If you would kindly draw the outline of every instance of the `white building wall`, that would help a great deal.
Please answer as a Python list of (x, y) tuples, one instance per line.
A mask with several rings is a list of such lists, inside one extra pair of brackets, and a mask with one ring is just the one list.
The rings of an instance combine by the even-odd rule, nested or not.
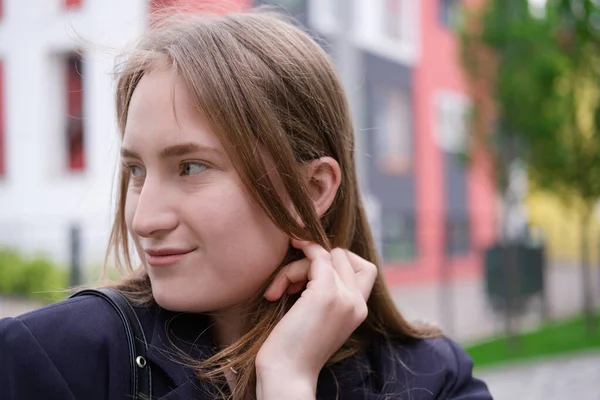
[(347, 32), (342, 32), (343, 21), (340, 21), (340, 7), (352, 6), (356, 8), (351, 12), (354, 18), (352, 22), (354, 29), (352, 33), (352, 39), (357, 48), (368, 51), (407, 66), (415, 66), (420, 56), (420, 1), (414, 0), (400, 0), (399, 20), (401, 32), (400, 38), (391, 38), (386, 35), (383, 28), (385, 24), (384, 18), (387, 12), (385, 0), (308, 0), (308, 15), (311, 26), (319, 33), (333, 38), (340, 34), (347, 35)]
[[(65, 264), (69, 258), (68, 228), (73, 221), (81, 224), (83, 231), (84, 264), (99, 265), (104, 255), (111, 220), (113, 179), (116, 167), (119, 142), (114, 109), (112, 72), (116, 53), (139, 36), (147, 27), (148, 0), (82, 0), (81, 7), (68, 11), (62, 6), (63, 0), (4, 0), (4, 15), (0, 21), (0, 58), (4, 63), (5, 145), (6, 175), (0, 179), (0, 245), (12, 246), (26, 252), (43, 252)], [(59, 56), (69, 51), (84, 48), (84, 121), (85, 170), (80, 173), (67, 172), (64, 123), (64, 73), (59, 72)]]

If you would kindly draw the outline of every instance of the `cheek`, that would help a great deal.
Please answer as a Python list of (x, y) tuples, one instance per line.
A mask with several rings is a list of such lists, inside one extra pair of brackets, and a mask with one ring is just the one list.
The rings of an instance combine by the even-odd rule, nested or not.
[(234, 190), (222, 192), (222, 196), (218, 201), (214, 200), (210, 204), (218, 205), (212, 212), (205, 210), (210, 217), (210, 224), (205, 224), (214, 227), (213, 235), (208, 231), (203, 233), (213, 236), (206, 239), (211, 241), (215, 250), (219, 251), (221, 257), (231, 258), (233, 256), (237, 259), (235, 264), (239, 268), (238, 272), (244, 275), (253, 274), (264, 279), (276, 269), (288, 250), (289, 239), (287, 235), (279, 229), (258, 204), (251, 200), (244, 190), (237, 188)]

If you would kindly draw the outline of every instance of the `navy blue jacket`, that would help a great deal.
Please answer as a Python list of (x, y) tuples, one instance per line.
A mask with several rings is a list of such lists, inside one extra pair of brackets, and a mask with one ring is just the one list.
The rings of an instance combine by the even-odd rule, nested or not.
[[(15, 318), (0, 319), (0, 398), (8, 400), (128, 399), (130, 392), (129, 367), (127, 344), (119, 317), (106, 301), (96, 297), (84, 296), (53, 304)], [(388, 346), (374, 344), (369, 350), (328, 369), (324, 369), (319, 378), (317, 399), (336, 399), (336, 380), (339, 385), (339, 399), (347, 400), (422, 399), (488, 400), (492, 398), (484, 383), (472, 377), (472, 363), (469, 357), (457, 344), (446, 338), (429, 340), (419, 340), (411, 344)], [(189, 399), (215, 399), (215, 388), (208, 382), (202, 382), (195, 378), (191, 370), (181, 364), (173, 346), (200, 360), (214, 351), (207, 328), (207, 318), (196, 315), (172, 313), (154, 306), (136, 309), (149, 341), (150, 347), (147, 357), (153, 368), (153, 397), (160, 400)]]

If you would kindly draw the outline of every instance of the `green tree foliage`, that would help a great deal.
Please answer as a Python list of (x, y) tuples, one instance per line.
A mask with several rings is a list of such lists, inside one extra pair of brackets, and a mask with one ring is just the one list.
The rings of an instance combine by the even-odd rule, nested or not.
[(484, 146), (494, 163), (499, 189), (505, 188), (507, 183), (507, 164), (518, 158), (525, 162), (533, 185), (557, 194), (570, 206), (574, 206), (581, 212), (582, 250), (581, 256), (586, 309), (589, 315), (594, 304), (589, 280), (588, 239), (589, 223), (596, 203), (600, 197), (600, 8), (599, 0), (548, 0), (543, 10), (533, 13), (528, 0), (485, 1), (483, 7), (469, 12), (462, 34), (462, 51), (464, 68), (476, 101), (471, 136), (476, 147)]
[[(486, 6), (470, 16), (462, 37), (464, 66), (470, 81), (477, 81), (483, 78), (490, 80), (489, 95), (493, 97), (494, 113), (485, 115), (485, 123), (477, 125), (472, 135), (483, 136), (489, 150), (494, 153), (504, 153), (507, 142), (513, 139), (519, 144), (516, 154), (526, 161), (534, 183), (560, 192), (571, 201), (595, 202), (600, 196), (600, 91), (597, 86), (600, 81), (600, 2), (591, 0), (548, 0), (544, 16), (532, 16), (527, 0), (488, 1)], [(479, 115), (485, 105), (476, 102), (475, 116)]]

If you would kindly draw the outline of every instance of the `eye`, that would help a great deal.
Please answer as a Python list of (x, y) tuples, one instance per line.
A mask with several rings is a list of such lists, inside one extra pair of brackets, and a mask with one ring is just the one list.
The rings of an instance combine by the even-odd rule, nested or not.
[(142, 176), (143, 172), (141, 167), (134, 165), (133, 165), (129, 167), (129, 169), (131, 177), (136, 178), (138, 178)]
[(143, 167), (143, 166), (137, 164), (127, 163), (124, 162), (123, 165), (124, 171), (126, 171), (131, 181), (137, 184), (143, 182), (145, 175), (145, 171)]
[(195, 175), (202, 172), (207, 169), (207, 166), (201, 163), (197, 162), (185, 162), (181, 164), (181, 172), (180, 170), (181, 175), (188, 176)]
[(144, 172), (143, 167), (137, 164), (130, 163), (126, 162), (123, 162), (122, 164), (124, 171), (128, 172), (129, 176), (133, 178), (138, 178), (143, 176)]

